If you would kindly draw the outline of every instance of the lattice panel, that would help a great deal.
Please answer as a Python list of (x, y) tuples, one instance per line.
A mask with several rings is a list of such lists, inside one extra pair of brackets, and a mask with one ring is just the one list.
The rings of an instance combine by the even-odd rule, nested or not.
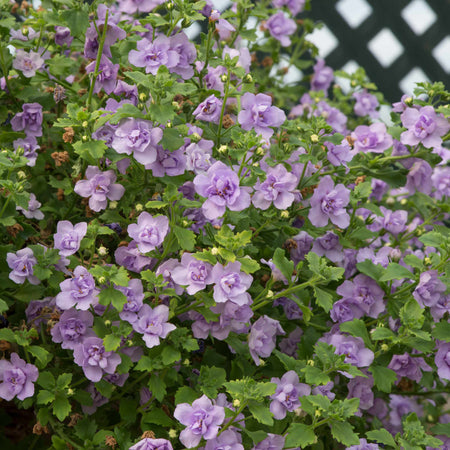
[(450, 0), (369, 0), (311, 0), (312, 9), (307, 16), (324, 23), (324, 27), (313, 34), (311, 40), (319, 47), (320, 53), (331, 67), (349, 69), (359, 66), (364, 67), (370, 78), (390, 101), (397, 101), (403, 93), (412, 93), (415, 82), (434, 80), (444, 81), (448, 86), (450, 79)]

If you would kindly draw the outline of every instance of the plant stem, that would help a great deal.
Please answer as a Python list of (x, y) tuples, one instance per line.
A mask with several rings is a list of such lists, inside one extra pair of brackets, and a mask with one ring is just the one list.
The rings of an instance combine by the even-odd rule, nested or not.
[(216, 146), (218, 148), (220, 147), (220, 143), (222, 127), (224, 114), (226, 106), (227, 99), (228, 97), (230, 84), (231, 74), (230, 69), (228, 69), (227, 76), (226, 86), (225, 87), (224, 98), (221, 111), (220, 118), (217, 135)]

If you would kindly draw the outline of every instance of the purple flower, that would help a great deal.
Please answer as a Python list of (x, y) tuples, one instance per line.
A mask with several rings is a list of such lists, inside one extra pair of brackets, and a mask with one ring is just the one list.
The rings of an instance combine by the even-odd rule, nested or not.
[[(164, 3), (165, 0), (121, 0), (119, 3), (119, 7), (120, 11), (128, 14), (141, 13), (148, 13), (154, 9), (158, 6)], [(166, 450), (165, 448), (160, 450)], [(141, 449), (141, 447), (138, 448)]]
[(413, 296), (417, 301), (422, 308), (426, 306), (431, 307), (435, 306), (438, 302), (444, 295), (446, 288), (445, 284), (439, 280), (439, 276), (437, 270), (428, 270), (420, 274), (419, 284), (413, 292)]
[(315, 240), (311, 251), (315, 253), (319, 256), (324, 256), (334, 262), (341, 262), (344, 256), (342, 245), (340, 245), (339, 238), (335, 233), (331, 231), (327, 231), (325, 235), (319, 237)]
[(78, 181), (73, 190), (79, 195), (86, 198), (89, 197), (89, 207), (94, 211), (98, 212), (107, 208), (107, 199), (117, 201), (121, 199), (126, 189), (122, 185), (114, 183), (117, 177), (113, 170), (108, 170), (103, 172), (96, 166), (88, 166), (85, 173), (87, 179)]
[(330, 316), (333, 321), (340, 323), (348, 321), (351, 321), (356, 318), (360, 318), (364, 315), (364, 311), (354, 298), (344, 298), (339, 300), (334, 303), (332, 308), (330, 312)]
[(178, 285), (187, 286), (186, 290), (189, 295), (193, 295), (197, 292), (205, 289), (207, 285), (212, 283), (213, 281), (211, 273), (212, 267), (209, 263), (195, 259), (191, 254), (186, 252), (182, 255), (181, 264), (176, 266), (172, 271), (172, 278)]
[(193, 402), (192, 406), (186, 403), (178, 404), (174, 412), (174, 416), (179, 422), (187, 427), (180, 434), (180, 440), (182, 444), (188, 448), (196, 447), (200, 442), (202, 438), (209, 440), (214, 439), (217, 435), (220, 426), (223, 422), (225, 418), (225, 411), (223, 407), (213, 405), (210, 399), (204, 395)]
[(270, 405), (270, 410), (273, 414), (275, 419), (280, 420), (285, 418), (287, 411), (291, 412), (300, 407), (301, 405), (298, 397), (310, 395), (311, 391), (311, 387), (308, 385), (303, 383), (299, 383), (298, 375), (292, 369), (283, 375), (281, 379), (277, 378), (271, 378), (271, 382), (278, 384), (274, 394), (270, 396), (272, 401)]
[(196, 60), (197, 54), (195, 45), (191, 42), (183, 31), (181, 31), (170, 37), (170, 49), (178, 53), (179, 59), (175, 66), (169, 69), (170, 73), (175, 73), (181, 76), (185, 80), (191, 79), (194, 75), (194, 71), (192, 65)]
[(366, 378), (358, 376), (352, 379), (348, 382), (348, 398), (359, 398), (360, 402), (359, 405), (359, 409), (365, 410), (369, 409), (373, 406), (374, 402), (374, 395), (372, 390), (374, 383), (373, 377), (370, 375)]
[(242, 439), (239, 433), (233, 429), (227, 429), (217, 437), (211, 440), (208, 440), (205, 446), (202, 450), (245, 450), (241, 442)]
[[(94, 93), (98, 93), (103, 89), (107, 94), (111, 94), (116, 86), (117, 76), (119, 68), (119, 64), (113, 64), (104, 54), (101, 57), (99, 68), (99, 75), (97, 76), (94, 88)], [(92, 73), (95, 71), (96, 61), (92, 61), (91, 63), (86, 66), (86, 73)]]
[(335, 353), (339, 355), (345, 355), (344, 362), (359, 367), (367, 367), (373, 362), (374, 354), (370, 349), (365, 348), (363, 340), (358, 337), (354, 337), (336, 333), (329, 336), (327, 340), (329, 344), (335, 347)]
[(410, 194), (413, 194), (416, 190), (425, 194), (430, 195), (432, 190), (432, 177), (433, 170), (429, 163), (423, 160), (418, 160), (420, 161), (415, 162), (408, 173), (406, 187)]
[(380, 122), (381, 123), (375, 123), (369, 126), (363, 125), (358, 126), (351, 134), (351, 136), (354, 141), (354, 147), (355, 151), (364, 153), (369, 152), (378, 153), (382, 153), (393, 145), (393, 138), (387, 133), (385, 124)]
[(70, 309), (63, 312), (59, 320), (51, 330), (51, 333), (53, 342), (60, 343), (63, 349), (69, 349), (73, 350), (77, 345), (81, 344), (84, 339), (88, 337), (94, 337), (96, 336), (92, 328), (93, 324), (93, 315), (88, 311), (79, 311), (72, 309)]
[(61, 313), (60, 309), (56, 307), (55, 299), (52, 297), (47, 297), (42, 300), (34, 300), (30, 301), (25, 311), (26, 319), (28, 324), (37, 328), (40, 328), (41, 323), (46, 325), (48, 321), (53, 313)]
[(18, 284), (23, 284), (27, 280), (32, 284), (36, 285), (40, 284), (40, 280), (35, 276), (33, 274), (33, 266), (37, 264), (37, 260), (34, 256), (33, 251), (29, 248), (25, 248), (20, 250), (15, 253), (7, 253), (7, 262), (10, 269), (12, 269), (12, 272), (10, 272), (9, 277), (12, 281)]
[(130, 85), (126, 83), (122, 80), (118, 80), (113, 92), (113, 94), (119, 96), (123, 96), (127, 99), (131, 101), (136, 107), (138, 103), (138, 91), (137, 86), (133, 85)]
[(389, 185), (383, 181), (378, 179), (372, 178), (371, 183), (372, 193), (371, 191), (370, 198), (379, 201), (381, 201), (384, 195), (388, 190), (389, 189)]
[(303, 10), (306, 2), (306, 0), (272, 0), (272, 5), (276, 8), (280, 8), (283, 6), (287, 6), (293, 16), (295, 16)]
[(287, 47), (291, 45), (291, 41), (288, 36), (292, 35), (297, 29), (297, 26), (294, 20), (290, 19), (281, 11), (280, 11), (274, 15), (270, 16), (266, 22), (266, 26), (272, 36), (280, 42), (283, 47)]
[(184, 149), (182, 148), (173, 151), (165, 150), (161, 145), (156, 146), (157, 152), (157, 157), (155, 161), (149, 164), (145, 164), (145, 168), (152, 171), (153, 177), (173, 176), (182, 175), (186, 169), (186, 157), (184, 153)]
[(116, 288), (124, 294), (127, 298), (127, 302), (124, 304), (123, 309), (119, 314), (119, 317), (123, 320), (133, 323), (137, 320), (137, 315), (143, 305), (144, 296), (142, 281), (139, 279), (131, 279), (128, 284), (128, 287), (117, 286)]
[(253, 280), (252, 276), (240, 271), (241, 267), (241, 263), (237, 261), (233, 263), (228, 263), (225, 267), (218, 263), (213, 267), (211, 276), (213, 281), (215, 283), (213, 296), (216, 303), (222, 303), (228, 300), (240, 306), (251, 303), (251, 298), (247, 291), (251, 285)]
[(141, 254), (137, 247), (137, 243), (135, 241), (131, 241), (128, 246), (124, 246), (117, 248), (114, 254), (115, 259), (117, 264), (122, 266), (131, 271), (138, 273), (145, 269), (150, 268), (153, 264), (154, 260)]
[(43, 122), (42, 106), (37, 103), (25, 103), (22, 108), (22, 112), (15, 115), (11, 120), (11, 126), (14, 131), (24, 131), (27, 135), (27, 137), (33, 136), (37, 137), (42, 136), (42, 120)]
[(338, 145), (336, 145), (326, 141), (325, 145), (328, 149), (327, 156), (328, 161), (334, 166), (338, 166), (342, 165), (346, 166), (346, 163), (351, 161), (353, 157), (350, 146), (347, 140), (345, 139)]
[(97, 295), (99, 291), (95, 286), (95, 282), (93, 277), (83, 266), (77, 266), (74, 271), (73, 278), (65, 280), (60, 283), (61, 292), (56, 297), (56, 305), (63, 310), (67, 310), (73, 307), (80, 310), (86, 311), (89, 307), (97, 302)]
[(55, 43), (58, 45), (63, 46), (65, 43), (69, 48), (73, 40), (73, 37), (71, 36), (70, 29), (67, 27), (59, 26), (55, 26)]
[(92, 415), (96, 412), (97, 408), (109, 402), (109, 399), (101, 394), (95, 387), (94, 383), (90, 383), (86, 390), (89, 393), (93, 403), (91, 406), (82, 405), (82, 410), (84, 414)]
[(428, 105), (418, 109), (414, 108), (407, 108), (401, 115), (402, 124), (407, 128), (407, 131), (403, 132), (400, 139), (402, 144), (414, 146), (420, 143), (427, 148), (440, 147), (442, 144), (441, 136), (445, 135), (450, 130), (450, 125), (447, 119), (441, 114), (437, 114), (432, 106)]
[(27, 166), (34, 167), (38, 156), (37, 150), (41, 147), (37, 143), (36, 137), (30, 135), (25, 138), (20, 138), (13, 141), (13, 145), (16, 151), (20, 149), (19, 148), (23, 149), (23, 156), (28, 159)]
[(153, 128), (151, 122), (139, 119), (130, 118), (128, 119), (123, 119), (115, 131), (115, 135), (111, 145), (118, 153), (122, 154), (133, 155), (136, 160), (142, 164), (150, 164), (156, 161), (157, 157), (157, 150), (156, 146), (163, 136), (163, 132), (161, 128)]
[(435, 356), (435, 363), (437, 367), (437, 372), (440, 379), (450, 380), (450, 343), (445, 343), (438, 341), (438, 350)]
[(197, 106), (193, 113), (193, 114), (197, 120), (202, 120), (213, 123), (217, 124), (219, 123), (223, 101), (219, 99), (213, 95), (211, 95), (205, 100)]
[(324, 59), (319, 59), (314, 66), (314, 72), (311, 79), (311, 90), (316, 91), (321, 91), (319, 90), (327, 91), (333, 81), (334, 75), (332, 68), (325, 65)]
[(450, 197), (450, 168), (446, 166), (447, 167), (435, 167), (434, 172), (431, 178), (432, 180), (433, 186), (436, 190), (434, 195), (436, 199), (440, 200), (444, 197)]
[(380, 208), (384, 216), (383, 227), (385, 229), (394, 235), (401, 233), (406, 230), (406, 224), (408, 219), (408, 215), (407, 211), (402, 210), (392, 211), (380, 206)]
[(143, 253), (150, 252), (162, 244), (166, 235), (167, 235), (169, 228), (169, 221), (167, 217), (163, 216), (152, 217), (149, 213), (144, 211), (139, 216), (136, 224), (130, 224), (127, 230), (129, 235), (137, 244), (138, 249)]
[(242, 109), (238, 115), (238, 121), (243, 129), (247, 131), (253, 129), (266, 140), (270, 138), (274, 132), (270, 127), (279, 127), (286, 119), (285, 113), (279, 108), (272, 106), (272, 98), (265, 94), (259, 94), (255, 95), (247, 92), (241, 97), (241, 105)]
[(153, 309), (148, 305), (143, 305), (138, 314), (136, 321), (132, 324), (134, 330), (142, 334), (143, 334), (143, 339), (149, 349), (160, 344), (160, 338), (166, 338), (167, 335), (176, 328), (176, 326), (167, 322), (169, 315), (169, 308), (165, 305), (158, 305)]
[[(295, 358), (297, 357), (298, 345), (300, 342), (303, 334), (303, 330), (299, 327), (298, 327), (292, 331), (288, 336), (288, 337), (281, 340), (279, 346), (280, 350), (284, 353)], [(293, 301), (293, 304), (298, 307)]]
[(316, 109), (314, 112), (314, 116), (321, 117), (325, 118), (327, 124), (331, 126), (333, 130), (339, 133), (346, 133), (347, 131), (346, 129), (347, 119), (346, 115), (336, 108), (332, 107), (325, 101), (320, 101), (317, 105)]
[(27, 78), (33, 77), (36, 73), (38, 71), (42, 68), (44, 64), (44, 60), (39, 53), (32, 51), (27, 52), (22, 49), (17, 49), (13, 63), (13, 68), (21, 72)]
[(80, 246), (81, 241), (86, 234), (87, 230), (87, 222), (80, 222), (74, 226), (71, 222), (65, 220), (63, 221), (59, 221), (57, 225), (57, 232), (54, 236), (54, 244), (55, 248), (59, 250), (59, 254), (64, 257), (69, 256), (75, 254), (78, 250)]
[(225, 212), (227, 207), (233, 211), (241, 211), (250, 205), (250, 196), (247, 189), (239, 186), (239, 179), (236, 173), (222, 162), (218, 161), (211, 166), (206, 173), (197, 175), (194, 179), (195, 188), (197, 193), (203, 197), (207, 197), (207, 200), (203, 203), (202, 208), (203, 213), (206, 218), (211, 220), (222, 216)]
[(353, 93), (353, 97), (357, 100), (354, 106), (354, 111), (357, 116), (363, 117), (367, 115), (373, 119), (378, 118), (378, 111), (375, 109), (380, 105), (375, 95), (370, 94), (366, 91), (362, 91), (364, 92), (359, 92)]
[(202, 139), (197, 143), (191, 143), (185, 148), (186, 162), (186, 169), (192, 171), (193, 171), (197, 174), (201, 172), (206, 172), (211, 166), (215, 160), (212, 157), (212, 149), (214, 145), (214, 142), (206, 139)]
[(300, 233), (293, 237), (291, 241), (289, 241), (290, 255), (296, 265), (298, 262), (302, 261), (309, 252), (314, 241), (314, 238), (310, 236), (306, 231), (300, 231)]
[(38, 220), (42, 220), (44, 218), (44, 214), (39, 210), (41, 203), (37, 200), (35, 195), (31, 192), (30, 197), (28, 204), (28, 209), (26, 210), (20, 206), (16, 206), (16, 210), (21, 211), (24, 216), (29, 219), (33, 218)]
[(256, 365), (260, 365), (260, 357), (266, 358), (270, 356), (276, 345), (276, 336), (285, 334), (278, 321), (264, 315), (257, 320), (252, 326), (248, 339), (248, 344), (250, 353)]
[(272, 203), (278, 209), (283, 210), (291, 206), (295, 198), (293, 191), (297, 188), (299, 179), (293, 174), (288, 172), (286, 168), (281, 164), (279, 164), (273, 168), (269, 167), (266, 173), (266, 180), (262, 183), (258, 181), (255, 186), (255, 193), (252, 198), (252, 202), (255, 207), (264, 210), (268, 209)]
[(156, 271), (156, 275), (162, 275), (164, 280), (164, 281), (168, 283), (166, 286), (169, 289), (174, 289), (177, 295), (180, 295), (184, 289), (173, 280), (172, 276), (173, 270), (179, 266), (179, 261), (173, 258), (166, 260), (158, 267)]
[(319, 385), (312, 390), (312, 394), (315, 395), (322, 395), (327, 397), (330, 401), (334, 400), (336, 395), (332, 392), (331, 393), (331, 389), (333, 389), (334, 385), (335, 384), (331, 381), (324, 385)]
[(74, 347), (74, 359), (75, 363), (82, 367), (84, 373), (87, 379), (94, 382), (99, 382), (105, 373), (109, 374), (113, 374), (120, 363), (121, 359), (119, 355), (110, 351), (106, 352), (102, 339), (95, 337), (88, 337), (80, 344)]
[(409, 397), (398, 395), (391, 394), (390, 399), (389, 406), (391, 410), (389, 420), (390, 424), (397, 429), (401, 426), (402, 422), (402, 418), (411, 412), (414, 412), (420, 416), (421, 416), (423, 411), (422, 408), (413, 397)]
[(388, 368), (396, 372), (398, 377), (405, 377), (415, 381), (419, 383), (422, 377), (421, 369), (427, 371), (433, 370), (426, 363), (423, 358), (411, 357), (407, 352), (402, 355), (393, 354), (391, 361), (388, 366)]
[(33, 396), (34, 392), (34, 385), (39, 375), (37, 367), (24, 361), (15, 352), (10, 355), (10, 361), (0, 360), (0, 379), (2, 382), (0, 385), (0, 398), (9, 401), (16, 397), (20, 400)]
[(342, 183), (335, 186), (331, 177), (328, 175), (323, 177), (310, 200), (311, 208), (308, 215), (309, 219), (314, 226), (323, 227), (327, 225), (329, 220), (338, 227), (343, 228), (348, 228), (350, 221), (350, 217), (344, 208), (347, 206), (350, 200), (350, 190), (346, 188)]
[(379, 450), (380, 448), (378, 445), (378, 444), (367, 443), (367, 440), (363, 438), (361, 438), (359, 444), (348, 447), (347, 448), (346, 450)]
[(180, 60), (180, 56), (176, 51), (171, 49), (171, 39), (163, 35), (159, 35), (153, 42), (145, 38), (137, 42), (137, 50), (131, 50), (128, 56), (129, 62), (135, 66), (145, 68), (145, 72), (154, 75), (156, 75), (160, 66), (166, 66), (169, 70), (177, 66)]
[(266, 438), (257, 444), (252, 450), (279, 450), (284, 448), (285, 441), (285, 437), (280, 435), (276, 435), (271, 433), (268, 433), (267, 438)]
[[(174, 450), (171, 444), (167, 439), (162, 439), (144, 438), (134, 445), (129, 448), (129, 450)], [(125, 0), (129, 3), (131, 3), (131, 0)], [(151, 0), (152, 2), (155, 0)]]
[(225, 19), (219, 18), (216, 23), (216, 30), (219, 35), (220, 39), (224, 41), (229, 40), (232, 34), (232, 33), (236, 31), (235, 27), (229, 22)]

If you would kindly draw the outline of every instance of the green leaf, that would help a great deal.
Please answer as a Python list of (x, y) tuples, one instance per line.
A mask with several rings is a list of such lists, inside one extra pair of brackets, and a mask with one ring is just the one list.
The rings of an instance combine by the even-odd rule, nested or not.
[(388, 339), (386, 340), (391, 340), (395, 338), (397, 336), (388, 328), (378, 326), (380, 327), (375, 328), (371, 330), (371, 336), (374, 341)]
[(432, 427), (430, 431), (434, 434), (437, 435), (444, 435), (448, 437), (450, 437), (450, 423), (438, 423)]
[(435, 231), (431, 231), (431, 232), (426, 233), (419, 237), (419, 241), (420, 241), (427, 246), (432, 247), (438, 248), (442, 246), (445, 241), (445, 239), (443, 235), (442, 234)]
[(89, 24), (89, 17), (87, 12), (82, 10), (78, 10), (73, 8), (66, 10), (61, 10), (59, 14), (65, 23), (66, 22), (71, 31), (71, 35), (75, 37), (79, 36), (85, 33), (87, 28)]
[(161, 354), (162, 358), (163, 364), (168, 366), (173, 364), (181, 359), (181, 355), (180, 351), (172, 346), (165, 346), (163, 349)]
[(402, 308), (401, 308), (399, 313), (400, 319), (403, 325), (410, 328), (420, 329), (423, 324), (425, 319), (424, 315), (424, 311), (417, 302), (414, 298), (410, 298)]
[(0, 329), (0, 340), (4, 340), (11, 343), (15, 343), (16, 341), (15, 335), (13, 331), (11, 329), (7, 328), (2, 328), (4, 329)]
[(369, 197), (372, 191), (371, 182), (364, 182), (362, 183), (361, 183), (356, 186), (355, 187), (353, 191), (353, 195), (355, 199), (364, 199)]
[(63, 393), (59, 392), (56, 395), (55, 400), (53, 404), (53, 411), (56, 416), (58, 420), (63, 421), (69, 414), (71, 410), (71, 406), (69, 402)]
[(72, 145), (75, 149), (75, 153), (79, 155), (82, 159), (86, 160), (89, 164), (97, 164), (98, 159), (102, 158), (107, 148), (104, 141), (89, 141), (85, 142), (79, 141)]
[(365, 324), (363, 320), (359, 319), (354, 319), (353, 321), (349, 321), (341, 323), (340, 326), (340, 331), (349, 333), (353, 336), (362, 338), (367, 348), (371, 349), (373, 346), (371, 341)]
[(294, 263), (286, 258), (284, 250), (280, 248), (277, 248), (274, 253), (273, 258), (273, 262), (275, 265), (281, 272), (288, 281), (289, 282), (291, 280), (294, 268)]
[(347, 446), (358, 445), (360, 441), (358, 435), (353, 432), (353, 427), (348, 422), (344, 422), (332, 421), (331, 425), (331, 432), (333, 437), (339, 442)]
[(28, 350), (31, 354), (37, 358), (38, 362), (38, 367), (41, 369), (45, 368), (49, 361), (53, 358), (53, 354), (44, 349), (43, 347), (39, 346), (30, 346), (29, 345)]
[(179, 244), (182, 249), (189, 251), (193, 251), (195, 243), (196, 237), (195, 233), (191, 230), (186, 229), (176, 225), (173, 227), (173, 231)]
[(175, 117), (175, 113), (174, 108), (171, 104), (162, 104), (152, 103), (149, 107), (149, 113), (153, 121), (162, 124), (166, 124), (170, 120), (171, 120)]
[(318, 305), (322, 307), (327, 313), (332, 309), (333, 305), (333, 297), (331, 294), (324, 290), (315, 286), (314, 287), (314, 292)]
[(184, 138), (180, 134), (179, 130), (176, 128), (165, 128), (163, 133), (163, 137), (159, 144), (166, 150), (172, 151), (177, 150), (184, 145)]
[(249, 257), (244, 257), (240, 258), (236, 259), (241, 263), (241, 270), (248, 274), (254, 273), (255, 272), (260, 269), (260, 264), (254, 260)]
[(410, 255), (406, 255), (403, 259), (406, 264), (418, 269), (422, 271), (424, 268), (423, 260), (417, 257), (417, 256), (413, 254), (408, 254)]
[(450, 342), (450, 323), (447, 321), (443, 321), (438, 323), (437, 323), (431, 333), (434, 338), (442, 341), (449, 342)]
[(367, 259), (362, 262), (356, 264), (357, 269), (362, 273), (368, 276), (376, 281), (379, 281), (383, 274), (384, 274), (385, 270), (381, 265), (375, 264), (371, 261)]
[(300, 423), (292, 423), (288, 429), (285, 443), (285, 447), (289, 448), (293, 448), (298, 447), (305, 448), (306, 446), (314, 444), (317, 440), (313, 427)]
[(192, 402), (198, 398), (199, 398), (199, 394), (191, 388), (187, 386), (182, 386), (184, 387), (179, 388), (176, 393), (175, 396), (175, 404), (185, 403), (192, 404)]
[(174, 425), (174, 421), (165, 413), (163, 409), (155, 408), (148, 412), (144, 413), (142, 420), (143, 423), (148, 424), (146, 423), (159, 425), (163, 427), (170, 428)]
[(55, 386), (55, 379), (53, 375), (49, 372), (40, 372), (39, 375), (37, 382), (40, 386), (44, 388), (44, 389), (53, 390)]
[(166, 385), (162, 378), (155, 374), (152, 374), (152, 375), (148, 383), (148, 386), (150, 390), (157, 400), (161, 402), (166, 394)]
[(250, 401), (248, 405), (248, 409), (249, 409), (251, 413), (253, 418), (259, 422), (265, 425), (272, 426), (273, 424), (273, 415), (267, 406), (258, 402), (254, 401)]
[(223, 387), (223, 384), (226, 380), (226, 373), (224, 369), (213, 366), (213, 367), (202, 366), (200, 371), (200, 375), (198, 379), (199, 386), (201, 391), (211, 399), (216, 398), (218, 393), (218, 390)]
[(72, 380), (72, 374), (68, 373), (64, 373), (59, 376), (58, 377), (56, 384), (57, 388), (60, 389), (64, 389), (67, 387), (68, 387)]
[(305, 379), (306, 383), (311, 384), (321, 385), (327, 384), (330, 380), (329, 376), (325, 374), (322, 370), (316, 367), (308, 365), (307, 365), (301, 370), (305, 375)]
[(2, 313), (8, 311), (9, 307), (9, 306), (4, 300), (0, 299), (0, 313)]
[(47, 390), (40, 390), (37, 396), (37, 403), (40, 404), (46, 404), (50, 403), (55, 399), (55, 395), (54, 393)]
[(145, 206), (148, 209), (160, 209), (165, 207), (169, 205), (169, 203), (167, 202), (159, 201), (155, 200), (154, 202), (153, 200), (148, 202), (147, 202)]
[(396, 447), (396, 444), (394, 439), (392, 435), (388, 431), (384, 429), (379, 429), (381, 430), (372, 430), (367, 432), (366, 435), (368, 439), (382, 444), (387, 445), (394, 447)]
[(121, 341), (121, 337), (117, 335), (112, 334), (105, 336), (103, 339), (104, 346), (106, 351), (113, 351), (117, 350), (120, 345)]
[(112, 301), (113, 306), (120, 312), (122, 311), (123, 307), (127, 301), (127, 297), (123, 293), (111, 286), (110, 286), (100, 291), (98, 295), (99, 303), (107, 307)]
[(384, 366), (372, 365), (368, 369), (372, 374), (374, 379), (374, 383), (377, 388), (381, 391), (388, 393), (390, 393), (392, 388), (393, 383), (396, 381), (397, 377), (396, 373), (392, 370)]
[(414, 275), (409, 270), (397, 263), (389, 263), (388, 267), (387, 267), (385, 272), (378, 281), (388, 281), (396, 279), (400, 280), (405, 278), (408, 280), (414, 279)]
[(114, 390), (115, 390), (116, 386), (111, 383), (110, 383), (103, 379), (99, 380), (101, 381), (95, 383), (95, 388), (104, 396), (110, 399), (112, 395)]

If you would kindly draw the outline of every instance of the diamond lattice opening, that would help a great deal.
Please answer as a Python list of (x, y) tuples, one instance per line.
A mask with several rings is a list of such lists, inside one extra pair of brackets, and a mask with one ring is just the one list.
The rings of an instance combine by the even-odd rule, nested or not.
[(414, 0), (402, 10), (401, 15), (402, 17), (413, 31), (418, 35), (422, 35), (425, 31), (429, 29), (432, 24), (437, 20), (437, 16), (433, 9), (429, 6), (427, 2), (423, 0)]
[(372, 8), (368, 2), (364, 0), (339, 0), (335, 6), (340, 15), (344, 18), (351, 28), (357, 28), (370, 16), (372, 12)]
[(309, 41), (316, 45), (319, 50), (319, 57), (326, 58), (338, 45), (338, 40), (334, 34), (330, 30), (325, 24), (320, 29), (316, 28), (308, 37)]
[(446, 36), (433, 50), (432, 53), (434, 57), (439, 63), (441, 65), (445, 72), (450, 73), (450, 36)]
[(372, 54), (373, 54), (383, 67), (387, 68), (403, 53), (404, 49), (403, 45), (397, 39), (390, 29), (384, 27), (372, 40), (371, 39), (367, 45)]
[(406, 94), (413, 95), (414, 88), (415, 88), (417, 83), (422, 82), (426, 82), (430, 81), (424, 72), (419, 67), (415, 67), (399, 82), (399, 86), (402, 91)]

